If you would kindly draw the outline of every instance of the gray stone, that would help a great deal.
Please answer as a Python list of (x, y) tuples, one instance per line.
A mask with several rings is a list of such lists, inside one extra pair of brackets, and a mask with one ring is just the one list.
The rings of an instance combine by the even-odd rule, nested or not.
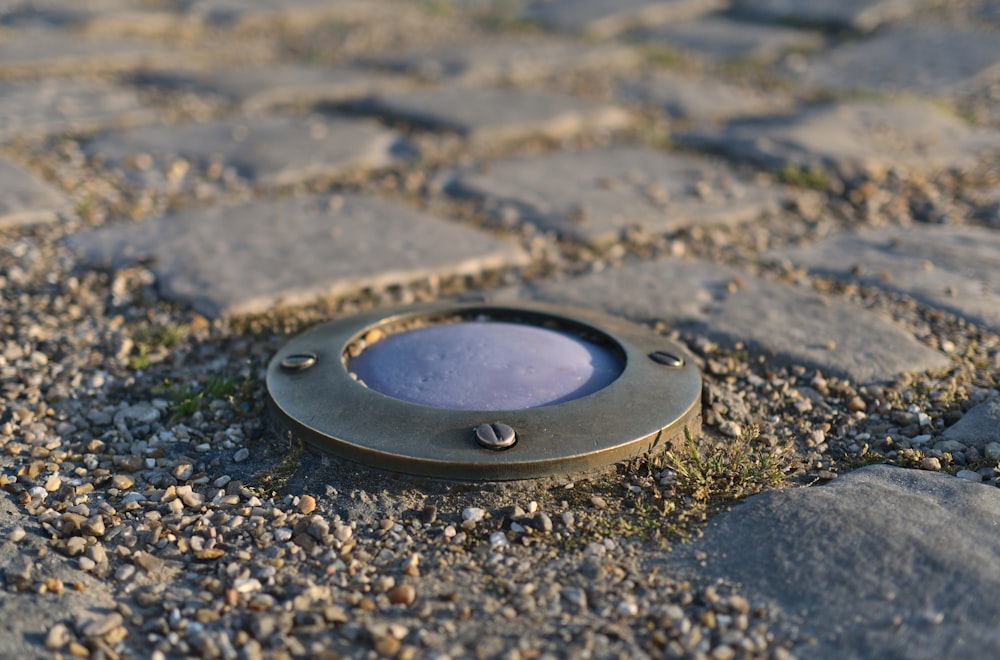
[(0, 158), (0, 227), (49, 222), (56, 220), (59, 214), (68, 211), (71, 207), (69, 200), (62, 192), (28, 171), (9, 161)]
[(621, 84), (619, 94), (623, 101), (636, 102), (646, 105), (653, 105), (672, 118), (694, 121), (718, 121), (740, 116), (757, 115), (775, 111), (790, 104), (788, 99), (775, 94), (766, 94), (754, 89), (740, 87), (711, 78), (702, 79), (670, 73), (658, 73), (636, 80), (630, 80)]
[(458, 175), (450, 188), (455, 194), (481, 197), (497, 214), (510, 216), (515, 211), (519, 219), (591, 243), (602, 243), (617, 240), (627, 229), (637, 227), (648, 232), (661, 232), (698, 224), (724, 224), (751, 220), (779, 204), (780, 196), (774, 189), (761, 187), (744, 181), (720, 163), (711, 160), (635, 147), (612, 147), (577, 153), (563, 152), (550, 155), (517, 158), (492, 163), (482, 172), (466, 172)]
[(289, 185), (358, 168), (376, 168), (392, 163), (393, 152), (401, 146), (395, 133), (361, 120), (315, 117), (303, 119), (278, 117), (130, 129), (105, 133), (86, 143), (84, 150), (87, 155), (102, 160), (105, 164), (126, 169), (150, 170), (150, 163), (144, 162), (148, 156), (156, 166), (152, 172), (168, 171), (173, 162), (180, 158), (203, 170), (216, 161), (236, 168), (238, 174), (252, 183), (273, 186)]
[(57, 27), (76, 27), (84, 22), (89, 12), (84, 8), (70, 6), (66, 3), (58, 3), (54, 6), (48, 6), (48, 2), (40, 4), (26, 1), (18, 3), (13, 2), (0, 7), (0, 25), (22, 28)]
[(404, 85), (404, 81), (394, 77), (374, 74), (369, 71), (351, 67), (315, 67), (290, 64), (274, 64), (242, 69), (214, 69), (202, 72), (168, 72), (144, 76), (144, 81), (166, 87), (201, 93), (214, 93), (223, 96), (232, 103), (240, 105), (246, 113), (255, 114), (271, 110), (278, 107), (322, 103), (339, 103), (358, 100), (374, 93), (396, 89)]
[(771, 22), (787, 22), (795, 24), (810, 24), (830, 28), (837, 28), (868, 32), (882, 25), (909, 17), (927, 4), (925, 0), (812, 0), (808, 3), (794, 0), (732, 0), (733, 10), (739, 13)]
[[(954, 440), (945, 439), (934, 443), (933, 448), (937, 451), (954, 453), (955, 452), (963, 452), (967, 449), (967, 445), (965, 443)], [(911, 445), (916, 445), (912, 441), (911, 439)]]
[(907, 228), (887, 228), (864, 233), (835, 236), (808, 247), (771, 252), (768, 257), (788, 260), (807, 267), (814, 274), (852, 280), (906, 294), (924, 304), (945, 310), (996, 331), (1000, 330), (1000, 232), (973, 226), (918, 226)]
[(153, 121), (156, 112), (142, 106), (137, 95), (129, 89), (103, 83), (56, 80), (46, 80), (35, 83), (12, 82), (0, 83), (0, 140), (8, 141), (17, 138), (36, 138), (67, 132), (85, 132), (106, 126)]
[(742, 339), (744, 344), (780, 362), (814, 365), (832, 375), (845, 376), (857, 382), (887, 381), (903, 373), (950, 367), (952, 363), (946, 356), (921, 344), (910, 334), (887, 318), (839, 300), (823, 296), (811, 290), (770, 281), (747, 279), (745, 285), (709, 313), (698, 331), (731, 343)]
[(239, 28), (255, 28), (272, 26), (277, 22), (298, 26), (307, 27), (323, 20), (369, 18), (381, 9), (380, 4), (363, 0), (195, 0), (186, 6), (188, 15), (213, 24)]
[(127, 32), (147, 34), (166, 31), (169, 27), (177, 25), (176, 15), (166, 10), (158, 10), (150, 4), (138, 3), (133, 0), (23, 0), (0, 8), (0, 23), (19, 28), (70, 28), (78, 30), (85, 30), (89, 33)]
[(968, 91), (995, 79), (1000, 73), (1000, 31), (941, 25), (921, 25), (895, 29), (865, 41), (849, 43), (824, 54), (804, 70), (800, 80), (811, 86), (838, 91), (873, 90), (932, 95), (945, 95)]
[(434, 129), (454, 131), (474, 142), (494, 143), (536, 135), (542, 135), (557, 139), (591, 131), (618, 129), (627, 125), (630, 119), (627, 112), (616, 106), (544, 92), (509, 89), (473, 89), (457, 87), (447, 87), (438, 89), (418, 90), (401, 94), (374, 96), (367, 105), (369, 110), (381, 115)]
[(957, 441), (984, 451), (988, 444), (1000, 442), (1000, 395), (994, 395), (970, 410), (956, 423), (947, 429), (943, 435), (947, 439)]
[(376, 60), (376, 63), (396, 71), (418, 76), (426, 80), (468, 84), (487, 84), (501, 82), (524, 82), (572, 71), (595, 69), (623, 69), (637, 65), (642, 58), (636, 50), (621, 44), (586, 44), (549, 37), (545, 38), (524, 38), (479, 42), (475, 44), (450, 45), (387, 59)]
[(175, 66), (186, 57), (186, 52), (179, 53), (148, 42), (106, 38), (86, 38), (75, 33), (51, 29), (30, 29), (17, 31), (14, 36), (6, 36), (0, 43), (0, 72), (20, 75), (35, 74), (61, 75), (82, 72), (111, 72), (128, 71), (146, 67), (162, 66), (171, 63)]
[(69, 237), (70, 244), (88, 260), (120, 267), (139, 259), (151, 258), (161, 291), (167, 298), (191, 301), (198, 311), (207, 315), (258, 313), (276, 306), (306, 303), (320, 296), (349, 294), (367, 287), (377, 288), (408, 282), (430, 275), (473, 274), (507, 265), (526, 263), (527, 257), (519, 247), (483, 233), (374, 198), (349, 195), (341, 197), (295, 198), (218, 207), (171, 215), (152, 221), (114, 225)]
[(713, 60), (740, 60), (749, 59), (770, 64), (791, 50), (816, 49), (822, 45), (824, 39), (817, 32), (776, 25), (761, 24), (735, 20), (717, 15), (712, 15), (680, 23), (675, 23), (644, 30), (635, 35), (640, 38), (695, 54)]
[(720, 129), (700, 129), (673, 136), (681, 143), (691, 147), (719, 152), (734, 158), (753, 161), (767, 168), (778, 169), (789, 164), (804, 168), (823, 167), (835, 169), (847, 175), (861, 173), (880, 174), (889, 168), (914, 171), (967, 166), (975, 163), (978, 157), (1000, 148), (1000, 132), (972, 128), (952, 114), (928, 104), (915, 101), (896, 100), (880, 102), (868, 101), (847, 102), (808, 107), (789, 115), (735, 120)]
[(882, 316), (812, 290), (746, 276), (730, 268), (706, 262), (687, 260), (663, 260), (616, 268), (564, 281), (531, 283), (523, 287), (518, 295), (546, 301), (592, 307), (640, 321), (663, 320), (730, 346), (739, 343), (779, 363), (801, 364), (819, 368), (825, 373), (862, 382), (886, 381), (902, 373), (949, 366), (947, 357), (918, 343), (911, 335)]
[(641, 322), (662, 321), (687, 325), (699, 323), (713, 304), (727, 298), (727, 284), (739, 276), (736, 270), (698, 260), (667, 259), (659, 261), (628, 265), (582, 276), (559, 280), (533, 282), (514, 290), (503, 291), (499, 295), (504, 298), (524, 297), (539, 301), (593, 308)]
[(528, 19), (537, 22), (547, 29), (584, 34), (596, 37), (611, 37), (632, 28), (648, 25), (688, 19), (724, 7), (726, 3), (722, 0), (542, 0), (531, 3), (522, 15)]
[(902, 658), (927, 659), (973, 657), (1000, 644), (1000, 632), (994, 624), (1000, 617), (1000, 604), (994, 596), (1000, 587), (1000, 549), (995, 538), (995, 524), (1000, 515), (1000, 490), (942, 474), (884, 466), (869, 466), (842, 476), (822, 486), (768, 492), (753, 497), (711, 521), (702, 538), (680, 549), (675, 557), (692, 565), (692, 557), (708, 557), (697, 570), (701, 578), (723, 577), (742, 586), (747, 599), (771, 601), (796, 620), (802, 637), (813, 636), (819, 644), (804, 642), (792, 651), (801, 658)]

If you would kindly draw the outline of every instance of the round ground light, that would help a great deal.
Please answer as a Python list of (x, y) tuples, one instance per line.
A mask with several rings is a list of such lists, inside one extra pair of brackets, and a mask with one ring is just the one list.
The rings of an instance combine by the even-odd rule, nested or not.
[(510, 480), (543, 477), (589, 470), (668, 446), (688, 428), (695, 433), (700, 426), (701, 376), (684, 349), (648, 328), (594, 312), (539, 305), (433, 304), (372, 312), (320, 325), (285, 345), (268, 365), (267, 388), (275, 415), (295, 436), (318, 448), (350, 460), (386, 470), (427, 477), (466, 480)]

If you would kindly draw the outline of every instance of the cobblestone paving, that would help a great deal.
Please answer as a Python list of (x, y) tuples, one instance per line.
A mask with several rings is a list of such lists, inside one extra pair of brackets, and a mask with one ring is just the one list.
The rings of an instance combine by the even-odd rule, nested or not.
[[(431, 0), (11, 0), (0, 4), (0, 656), (6, 657), (434, 657), (755, 657), (965, 657), (997, 646), (1000, 419), (1000, 12), (990, 0)], [(677, 458), (687, 447), (591, 475), (509, 484), (418, 483), (313, 455), (270, 426), (262, 377), (268, 360), (293, 334), (325, 319), (379, 307), (438, 299), (552, 302), (596, 309), (646, 325), (688, 346), (704, 373), (703, 430), (693, 446), (775, 477), (753, 484)]]

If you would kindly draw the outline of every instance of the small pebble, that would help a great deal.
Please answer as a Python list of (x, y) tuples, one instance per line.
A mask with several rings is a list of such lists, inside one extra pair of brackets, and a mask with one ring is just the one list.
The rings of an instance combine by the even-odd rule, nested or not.
[(67, 540), (66, 545), (66, 553), (70, 556), (81, 555), (86, 549), (86, 540), (82, 537), (76, 536)]
[(120, 474), (112, 476), (111, 483), (112, 487), (122, 490), (126, 490), (132, 488), (134, 484), (134, 479), (126, 475)]
[(300, 497), (297, 508), (299, 512), (305, 515), (312, 513), (316, 508), (316, 501), (314, 497), (310, 495), (304, 495)]
[(375, 651), (382, 657), (394, 657), (400, 651), (401, 642), (390, 635), (386, 635), (377, 639), (375, 643)]
[(742, 432), (740, 425), (730, 420), (726, 420), (719, 424), (719, 432), (726, 436), (733, 438), (738, 438)]
[(866, 410), (867, 406), (864, 400), (859, 396), (853, 396), (849, 401), (847, 405), (848, 409), (853, 412), (858, 412)]
[(393, 588), (387, 595), (388, 599), (391, 604), (408, 606), (412, 604), (416, 597), (416, 593), (413, 587), (409, 584), (403, 583)]
[(485, 516), (485, 512), (483, 509), (476, 507), (467, 507), (462, 512), (462, 517), (464, 521), (468, 521), (473, 523), (477, 523), (483, 520)]
[(133, 555), (133, 559), (136, 564), (145, 571), (149, 573), (162, 569), (165, 561), (149, 553), (140, 551)]
[(68, 626), (63, 623), (57, 623), (50, 629), (46, 635), (44, 642), (46, 648), (51, 651), (56, 651), (63, 648), (73, 640), (73, 636)]
[(921, 468), (925, 470), (934, 471), (940, 471), (942, 466), (939, 459), (935, 457), (925, 457), (921, 459)]

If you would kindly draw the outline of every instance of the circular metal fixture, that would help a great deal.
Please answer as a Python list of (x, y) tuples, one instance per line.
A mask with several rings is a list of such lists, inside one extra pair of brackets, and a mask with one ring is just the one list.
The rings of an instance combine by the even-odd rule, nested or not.
[(544, 305), (516, 305), (433, 303), (392, 310), (378, 310), (323, 324), (294, 339), (271, 360), (266, 377), (270, 402), (279, 422), (307, 443), (349, 460), (387, 470), (428, 477), (467, 480), (516, 480), (578, 472), (667, 447), (688, 428), (695, 433), (700, 426), (701, 377), (685, 349), (648, 328), (598, 313)]

